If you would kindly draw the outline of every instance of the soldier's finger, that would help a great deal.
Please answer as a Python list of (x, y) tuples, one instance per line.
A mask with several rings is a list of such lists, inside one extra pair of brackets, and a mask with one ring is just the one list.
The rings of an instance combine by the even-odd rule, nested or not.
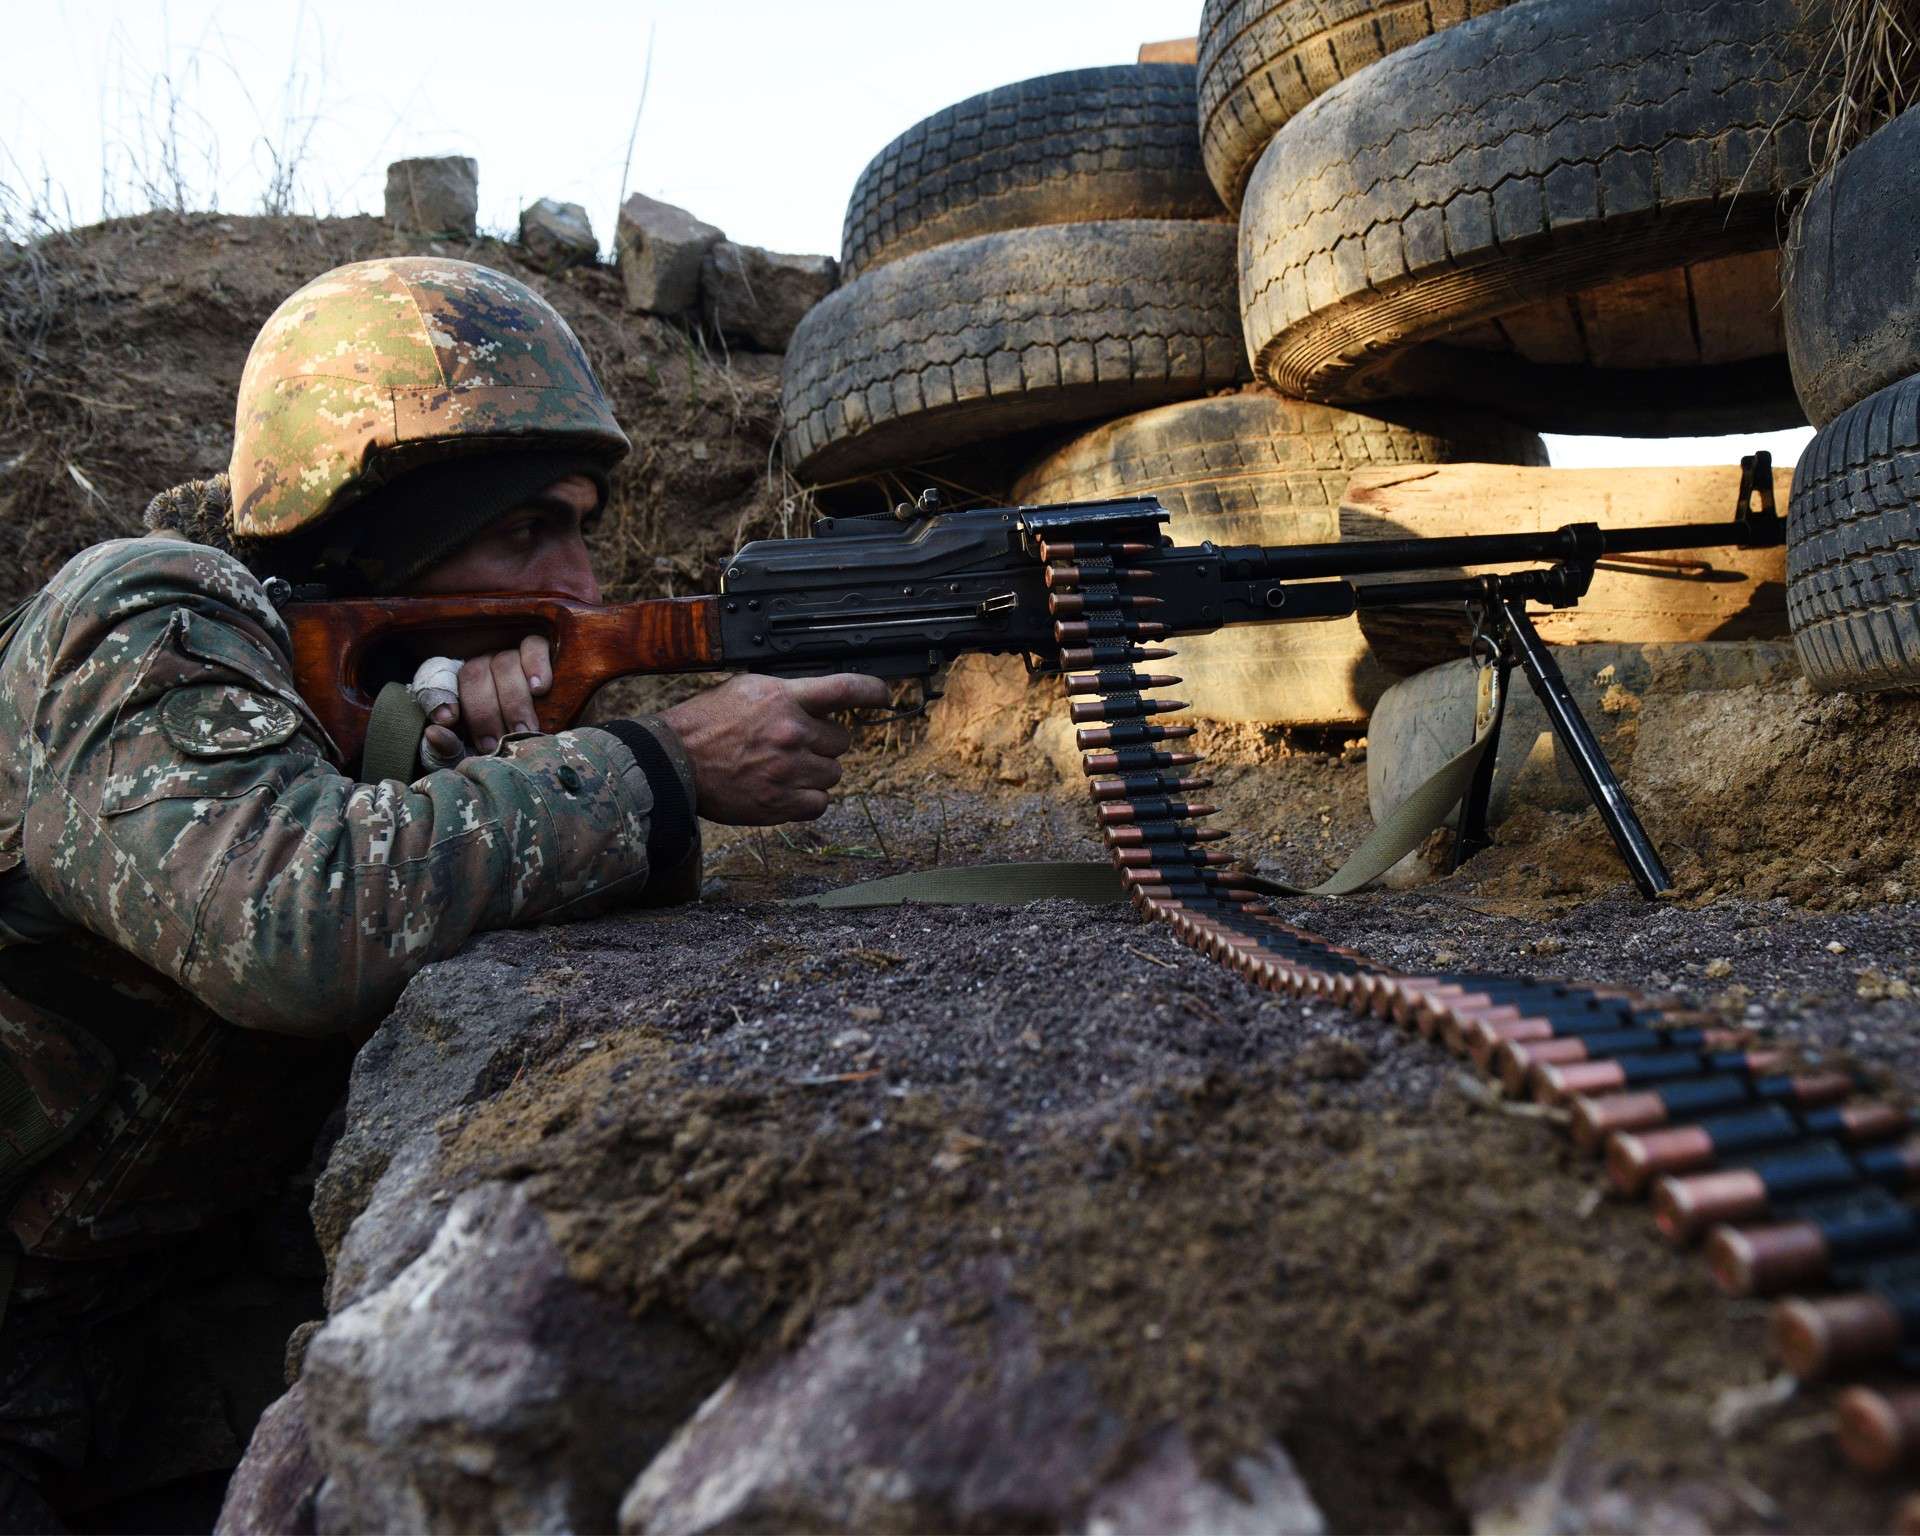
[(534, 635), (523, 640), (519, 648), (521, 664), (530, 692), (536, 697), (544, 696), (550, 688), (553, 676), (549, 642), (544, 636)]
[(825, 813), (830, 802), (827, 793), (820, 789), (800, 789), (794, 791), (788, 798), (787, 804), (790, 812), (788, 819), (797, 821), (817, 819)]
[(840, 783), (844, 770), (835, 758), (809, 754), (799, 759), (789, 775), (789, 782), (794, 788), (828, 790)]
[(884, 707), (890, 700), (889, 686), (882, 680), (861, 674), (842, 673), (820, 677), (792, 679), (788, 684), (791, 695), (808, 713), (818, 716), (845, 709)]
[(811, 750), (829, 758), (836, 758), (848, 751), (852, 743), (851, 733), (843, 726), (829, 719), (821, 719), (812, 722), (808, 736), (808, 744)]
[(538, 726), (527, 675), (523, 668), (521, 651), (516, 649), (497, 653), (492, 659), (492, 673), (502, 718), (508, 731), (527, 732), (538, 730)]
[(441, 725), (429, 724), (424, 733), (425, 743), (430, 756), (439, 761), (448, 762), (457, 761), (465, 752), (460, 738), (455, 732)]
[(498, 699), (490, 656), (479, 656), (465, 661), (460, 668), (459, 683), (462, 717), (467, 727), (467, 733), (478, 751), (484, 754), (494, 751), (503, 732), (503, 718)]

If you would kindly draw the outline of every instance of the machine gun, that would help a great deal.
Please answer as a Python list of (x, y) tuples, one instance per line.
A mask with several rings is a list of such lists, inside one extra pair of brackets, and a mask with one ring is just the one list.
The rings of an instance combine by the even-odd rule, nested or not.
[[(567, 728), (602, 685), (620, 676), (719, 670), (795, 677), (848, 671), (920, 683), (923, 709), (944, 667), (969, 651), (1024, 655), (1035, 673), (1068, 672), (1069, 692), (1101, 696), (1075, 708), (1075, 720), (1108, 722), (1081, 744), (1123, 748), (1118, 767), (1153, 766), (1134, 750), (1187, 731), (1147, 722), (1172, 706), (1142, 693), (1160, 682), (1133, 665), (1173, 654), (1153, 642), (1237, 625), (1312, 622), (1383, 608), (1462, 603), (1476, 616), (1476, 646), (1498, 674), (1500, 699), (1516, 664), (1530, 682), (1642, 893), (1651, 899), (1672, 881), (1526, 611), (1529, 602), (1557, 608), (1578, 603), (1605, 557), (1717, 546), (1763, 547), (1783, 542), (1767, 453), (1745, 458), (1737, 512), (1728, 523), (1606, 528), (1583, 522), (1541, 532), (1268, 547), (1171, 544), (1162, 531), (1169, 515), (1154, 498), (946, 511), (932, 492), (888, 517), (820, 518), (810, 537), (749, 542), (726, 565), (719, 594), (594, 606), (555, 596), (515, 594), (331, 600), (299, 588), (278, 592), (293, 641), (295, 682), (348, 759), (358, 759), (378, 685), (406, 674), (436, 635), (458, 635), (470, 650), (483, 632), (505, 646), (538, 632), (553, 644), (555, 679), (536, 707), (543, 730)], [(1455, 860), (1488, 846), (1487, 813), (1497, 742), (1489, 741), (1464, 807)], [(1531, 568), (1499, 574), (1453, 575), (1376, 584), (1351, 578), (1519, 562)]]

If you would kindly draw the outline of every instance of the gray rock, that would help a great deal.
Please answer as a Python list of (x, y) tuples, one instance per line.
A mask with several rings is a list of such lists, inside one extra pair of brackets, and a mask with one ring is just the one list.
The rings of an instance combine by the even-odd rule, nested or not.
[(528, 263), (543, 271), (556, 271), (570, 266), (590, 264), (597, 259), (599, 247), (586, 210), (578, 203), (563, 203), (543, 197), (521, 212), (519, 224), (519, 238)]
[(616, 251), (629, 310), (677, 316), (694, 310), (699, 301), (703, 261), (712, 247), (725, 237), (722, 231), (681, 208), (635, 193), (621, 205), (616, 232)]
[(1202, 1476), (1185, 1435), (1171, 1429), (1156, 1437), (1141, 1460), (1096, 1495), (1085, 1516), (1086, 1536), (1324, 1536), (1326, 1521), (1284, 1450), (1272, 1443), (1257, 1455), (1237, 1457), (1232, 1470), (1245, 1496)]
[(1747, 1484), (1745, 1499), (1734, 1485), (1672, 1480), (1652, 1487), (1597, 1451), (1598, 1437), (1592, 1422), (1581, 1421), (1570, 1430), (1552, 1464), (1542, 1473), (1497, 1473), (1468, 1490), (1464, 1502), (1474, 1536), (1704, 1536), (1713, 1531), (1756, 1528), (1777, 1522), (1779, 1511), (1767, 1497)]
[(724, 1375), (723, 1361), (693, 1329), (663, 1312), (635, 1321), (613, 1300), (572, 1280), (540, 1214), (519, 1186), (480, 1184), (454, 1201), (425, 1252), (381, 1287), (335, 1313), (310, 1346), (302, 1380), (314, 1453), (326, 1475), (318, 1497), (318, 1525), (323, 1530), (551, 1531), (611, 1529), (622, 1488)]
[(374, 1186), (362, 1210), (354, 1218), (336, 1252), (328, 1295), (330, 1311), (338, 1311), (387, 1284), (427, 1249), (445, 1216), (449, 1197), (442, 1185), (438, 1135), (427, 1129), (412, 1136), (392, 1158)]
[(701, 306), (703, 319), (724, 335), (766, 352), (783, 352), (802, 316), (836, 288), (839, 266), (833, 257), (777, 253), (720, 240), (707, 252), (701, 271)]
[(798, 1351), (741, 1370), (709, 1400), (633, 1484), (621, 1506), (620, 1530), (657, 1536), (749, 1529), (1065, 1529), (1083, 1522), (1100, 1531), (1242, 1529), (1318, 1532), (1318, 1515), (1279, 1449), (1250, 1464), (1253, 1507), (1201, 1480), (1182, 1439), (1161, 1447), (1145, 1464), (1117, 1475), (1129, 1436), (1080, 1365), (1043, 1360), (1025, 1305), (1007, 1293), (1005, 1275), (994, 1273), (969, 1288), (975, 1305), (988, 1298), (984, 1338), (954, 1330), (935, 1306), (904, 1315), (879, 1296), (822, 1317)]
[(386, 220), (396, 228), (413, 233), (471, 238), (476, 234), (478, 161), (464, 155), (399, 160), (389, 165), (385, 196)]
[(489, 1096), (510, 1081), (528, 1037), (540, 1026), (553, 1000), (528, 993), (520, 969), (486, 953), (491, 941), (483, 939), (457, 958), (425, 967), (411, 980), (392, 1013), (355, 1057), (349, 1088), (345, 1129), (316, 1184), (312, 1209), (315, 1229), (332, 1273), (345, 1234), (367, 1204), (397, 1149), (451, 1111)]
[(232, 1475), (215, 1529), (215, 1536), (311, 1536), (316, 1529), (316, 1499), (322, 1476), (307, 1430), (304, 1387), (298, 1383), (267, 1409), (255, 1430), (246, 1454)]

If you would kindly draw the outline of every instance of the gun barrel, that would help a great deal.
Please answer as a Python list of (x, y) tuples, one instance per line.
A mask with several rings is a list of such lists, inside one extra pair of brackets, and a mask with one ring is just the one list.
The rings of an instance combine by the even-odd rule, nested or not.
[(1531, 562), (1592, 561), (1615, 555), (1726, 546), (1756, 547), (1782, 540), (1777, 519), (1732, 520), (1722, 524), (1684, 523), (1605, 528), (1593, 523), (1568, 524), (1553, 530), (1416, 539), (1368, 540), (1297, 546), (1242, 546), (1223, 549), (1221, 555), (1234, 576), (1291, 580)]

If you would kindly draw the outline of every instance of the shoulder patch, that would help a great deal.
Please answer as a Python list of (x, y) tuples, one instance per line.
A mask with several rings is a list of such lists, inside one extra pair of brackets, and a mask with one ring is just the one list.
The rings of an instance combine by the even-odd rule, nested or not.
[(211, 683), (172, 689), (161, 702), (158, 713), (161, 728), (168, 741), (186, 755), (199, 758), (223, 758), (266, 750), (284, 743), (300, 731), (301, 719), (293, 708), (281, 700), (232, 684)]

